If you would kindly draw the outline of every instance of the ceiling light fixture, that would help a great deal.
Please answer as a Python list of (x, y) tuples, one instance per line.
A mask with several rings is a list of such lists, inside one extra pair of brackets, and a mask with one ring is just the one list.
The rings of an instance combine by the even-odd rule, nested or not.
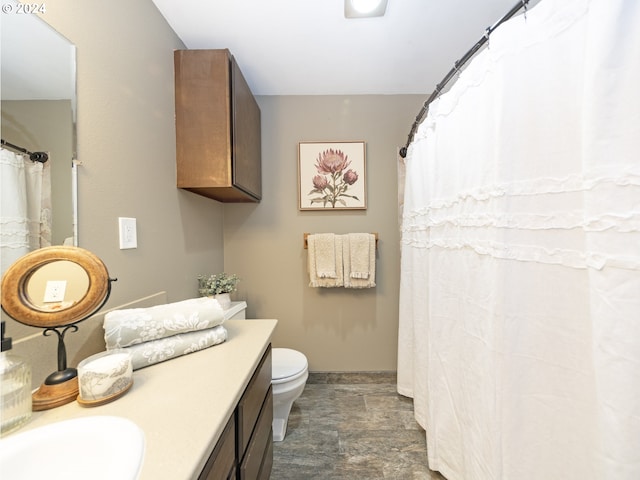
[(384, 16), (387, 4), (387, 0), (344, 0), (344, 12), (345, 18), (360, 18)]

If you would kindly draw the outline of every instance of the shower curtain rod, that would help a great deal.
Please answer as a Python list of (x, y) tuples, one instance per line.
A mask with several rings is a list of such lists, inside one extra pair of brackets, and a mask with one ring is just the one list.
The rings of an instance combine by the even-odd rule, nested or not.
[(3, 139), (0, 139), (1, 145), (2, 145), (17, 151), (29, 155), (30, 160), (36, 162), (44, 163), (48, 161), (48, 154), (45, 152), (32, 152), (22, 147), (13, 144)]
[(414, 138), (417, 129), (428, 113), (430, 103), (438, 97), (448, 82), (460, 71), (461, 67), (465, 64), (488, 42), (490, 34), (503, 23), (511, 18), (522, 9), (524, 8), (526, 14), (527, 6), (530, 0), (522, 0), (513, 7), (500, 19), (496, 23), (485, 30), (485, 35), (469, 50), (457, 61), (455, 62), (453, 67), (436, 87), (435, 91), (431, 94), (419, 112), (412, 126), (405, 146), (400, 149), (400, 154), (402, 158), (406, 157), (408, 148)]

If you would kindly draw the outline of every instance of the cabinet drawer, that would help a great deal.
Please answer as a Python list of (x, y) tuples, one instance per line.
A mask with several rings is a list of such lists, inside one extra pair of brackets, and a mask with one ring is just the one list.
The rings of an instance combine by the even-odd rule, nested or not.
[(235, 443), (236, 438), (235, 431), (235, 415), (232, 415), (229, 420), (220, 438), (197, 480), (226, 480), (231, 478), (235, 478), (235, 466), (236, 462), (235, 455)]
[(239, 462), (243, 457), (246, 449), (259, 416), (271, 384), (272, 375), (271, 356), (271, 346), (269, 345), (261, 361), (247, 387), (238, 405), (237, 412), (237, 449)]
[(270, 479), (273, 463), (273, 432), (270, 428), (267, 448), (264, 454), (263, 462), (260, 471), (258, 478), (260, 480), (268, 480)]
[[(270, 388), (261, 411), (252, 437), (243, 460), (240, 467), (240, 480), (255, 480), (259, 478), (268, 478), (270, 471), (272, 459), (266, 458), (266, 456), (273, 451), (269, 448), (272, 444), (273, 439), (272, 430), (273, 408), (273, 398), (271, 388)], [(261, 471), (264, 465), (265, 471)], [(269, 468), (269, 473), (265, 470)]]

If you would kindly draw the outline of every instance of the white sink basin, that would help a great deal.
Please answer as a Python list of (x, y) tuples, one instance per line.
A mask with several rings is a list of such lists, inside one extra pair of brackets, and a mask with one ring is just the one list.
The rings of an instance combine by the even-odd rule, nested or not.
[(14, 434), (0, 440), (0, 476), (3, 480), (42, 479), (52, 480), (57, 479), (72, 480), (76, 479), (107, 480), (137, 480), (143, 462), (145, 446), (144, 433), (136, 424), (125, 418), (110, 416), (89, 416), (55, 423), (20, 433)]

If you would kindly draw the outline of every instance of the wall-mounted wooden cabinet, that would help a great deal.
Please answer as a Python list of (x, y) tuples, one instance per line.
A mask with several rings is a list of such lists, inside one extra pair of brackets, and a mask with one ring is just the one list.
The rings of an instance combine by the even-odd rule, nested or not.
[(258, 202), (261, 198), (261, 141), (260, 110), (234, 58), (227, 49), (214, 50), (178, 50), (174, 52), (176, 124), (177, 186), (207, 197), (224, 202)]

